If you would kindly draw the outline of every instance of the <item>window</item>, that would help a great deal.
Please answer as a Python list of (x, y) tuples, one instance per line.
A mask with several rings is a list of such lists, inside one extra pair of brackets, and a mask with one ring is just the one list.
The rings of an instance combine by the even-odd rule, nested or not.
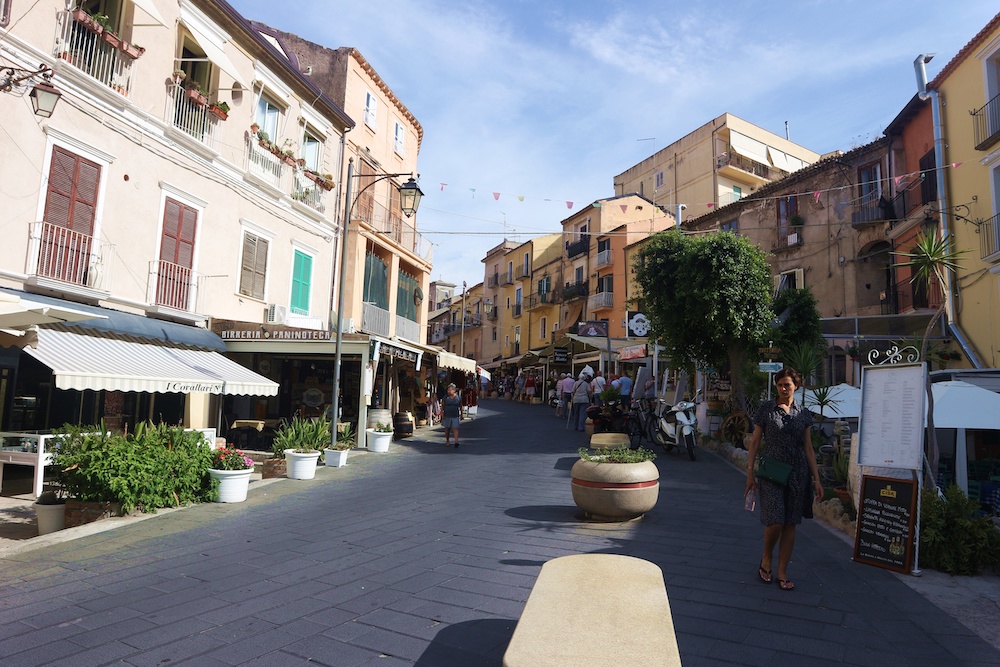
[(504, 345), (505, 348), (509, 348), (510, 344), (510, 336), (505, 334)]
[(609, 274), (609, 275), (599, 277), (597, 281), (597, 293), (606, 292), (613, 292), (613, 275)]
[(374, 94), (367, 90), (366, 95), (364, 114), (364, 121), (367, 126), (373, 130), (377, 130), (377, 111), (378, 101)]
[(244, 235), (242, 259), (239, 290), (239, 294), (263, 301), (265, 297), (265, 282), (268, 259), (269, 240), (247, 231)]
[(547, 317), (542, 316), (539, 321), (539, 335), (541, 339), (545, 339), (547, 336)]
[(155, 303), (181, 310), (187, 310), (189, 306), (189, 298), (192, 281), (191, 270), (193, 266), (193, 259), (198, 216), (198, 210), (168, 197), (165, 202), (164, 213), (156, 291)]
[(739, 201), (742, 197), (742, 190), (740, 186), (732, 186), (733, 194), (734, 201)]
[[(396, 314), (412, 321), (417, 321), (417, 307), (414, 298), (415, 293), (419, 288), (419, 280), (415, 277), (400, 270), (398, 277), (397, 284), (397, 293)], [(453, 323), (458, 313), (452, 312)]]
[(609, 251), (611, 250), (611, 246), (610, 239), (606, 239), (602, 240), (598, 240), (597, 247), (598, 253)]
[(655, 188), (658, 189), (663, 187), (664, 183), (664, 174), (662, 170), (655, 172)]
[(302, 315), (309, 315), (310, 290), (312, 263), (312, 257), (299, 250), (294, 250), (292, 287), (290, 306), (291, 313)]
[(584, 281), (584, 267), (580, 266), (575, 268), (575, 282), (578, 284), (582, 284)]
[(382, 259), (373, 253), (369, 252), (366, 257), (363, 297), (364, 302), (372, 304), (384, 310), (388, 310), (388, 267)]
[(400, 122), (396, 121), (394, 131), (393, 148), (394, 152), (402, 157), (405, 157), (405, 128)]
[(513, 281), (513, 262), (509, 260), (507, 268), (507, 282), (509, 283)]
[(880, 163), (876, 162), (862, 167), (858, 170), (859, 195), (862, 205), (871, 204), (877, 201), (881, 194)]
[(920, 159), (919, 164), (921, 183), (921, 204), (933, 203), (937, 201), (937, 189), (936, 166), (935, 152), (933, 148)]
[(523, 275), (528, 276), (530, 273), (530, 253), (525, 253), (523, 257)]
[(588, 224), (583, 224), (578, 227), (576, 231), (576, 240), (579, 241), (587, 238)]
[(278, 122), (280, 117), (281, 111), (278, 105), (269, 99), (262, 93), (258, 101), (256, 112), (255, 121), (259, 126), (261, 131), (266, 132), (271, 142), (276, 142), (278, 133)]
[(300, 155), (301, 158), (305, 160), (305, 167), (315, 172), (319, 172), (320, 156), (320, 151), (322, 144), (321, 140), (314, 135), (308, 129), (303, 133)]
[(93, 235), (101, 174), (101, 166), (55, 145), (52, 152), (44, 217), (44, 222), (89, 236)]
[(778, 275), (774, 277), (775, 294), (787, 289), (801, 289), (805, 287), (804, 282), (804, 269), (794, 269), (788, 271), (782, 272)]
[(515, 295), (514, 300), (515, 305), (520, 306), (522, 303), (522, 288), (518, 287), (515, 291)]
[(791, 218), (798, 215), (797, 196), (793, 195), (777, 198), (777, 214), (778, 234), (780, 239), (787, 239), (790, 225)]
[(497, 327), (493, 326), (495, 327), (490, 328), (492, 329), (492, 342), (496, 342), (498, 338), (497, 331)]
[(738, 219), (735, 219), (725, 223), (720, 224), (720, 231), (726, 232), (739, 233), (739, 228)]
[(538, 281), (537, 293), (542, 294), (547, 293), (551, 291), (551, 276), (546, 276)]

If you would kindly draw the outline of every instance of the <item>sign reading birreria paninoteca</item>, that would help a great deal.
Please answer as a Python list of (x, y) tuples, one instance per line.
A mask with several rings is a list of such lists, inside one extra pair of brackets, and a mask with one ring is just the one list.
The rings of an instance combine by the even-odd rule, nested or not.
[(916, 482), (909, 480), (872, 476), (863, 476), (862, 481), (860, 505), (857, 515), (857, 530), (854, 555), (856, 561), (908, 574), (912, 566), (914, 538), (914, 526), (917, 497)]

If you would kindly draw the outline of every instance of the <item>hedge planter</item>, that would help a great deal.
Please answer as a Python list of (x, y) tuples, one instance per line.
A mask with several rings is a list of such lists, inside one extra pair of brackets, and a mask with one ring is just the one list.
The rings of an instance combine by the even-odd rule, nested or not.
[(312, 451), (299, 453), (292, 449), (288, 449), (284, 451), (287, 469), (286, 476), (291, 479), (307, 480), (315, 477), (316, 470), (318, 459), (320, 455), (320, 451)]
[(328, 467), (342, 467), (346, 465), (349, 450), (324, 449), (324, 455), (325, 465)]
[(594, 462), (581, 459), (575, 463), (571, 471), (571, 488), (574, 501), (588, 519), (600, 521), (626, 521), (640, 517), (655, 506), (658, 496), (659, 484), (658, 480), (659, 474), (655, 465), (649, 461), (637, 463), (620, 463)]
[(34, 504), (37, 520), (38, 534), (43, 535), (62, 530), (65, 526), (65, 519), (66, 507), (65, 503), (51, 504), (40, 504), (36, 502)]
[(211, 478), (219, 481), (217, 502), (224, 503), (234, 503), (246, 501), (250, 478), (253, 468), (240, 470), (224, 470), (208, 469)]
[(367, 439), (367, 445), (370, 452), (385, 453), (389, 451), (389, 444), (393, 437), (393, 432), (378, 432), (372, 429), (366, 429)]

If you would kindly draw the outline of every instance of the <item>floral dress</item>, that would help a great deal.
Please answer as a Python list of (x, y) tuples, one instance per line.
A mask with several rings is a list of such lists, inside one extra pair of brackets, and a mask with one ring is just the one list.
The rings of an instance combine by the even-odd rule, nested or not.
[(763, 428), (763, 439), (765, 443), (762, 454), (793, 466), (786, 487), (765, 479), (757, 479), (761, 510), (760, 520), (763, 525), (782, 524), (800, 524), (803, 517), (812, 519), (810, 472), (804, 448), (804, 434), (814, 421), (810, 410), (802, 409), (794, 402), (787, 414), (774, 400), (762, 402), (754, 418), (754, 424)]

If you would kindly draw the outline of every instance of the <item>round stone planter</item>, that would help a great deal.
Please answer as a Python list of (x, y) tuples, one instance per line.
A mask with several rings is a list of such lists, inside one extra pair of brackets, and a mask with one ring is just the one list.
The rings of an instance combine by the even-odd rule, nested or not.
[(38, 530), (38, 535), (43, 535), (62, 530), (65, 526), (65, 512), (66, 506), (64, 503), (56, 504), (42, 504), (34, 503), (36, 513)]
[(337, 450), (328, 448), (324, 450), (324, 459), (326, 467), (343, 467), (346, 463), (348, 456), (348, 450)]
[(370, 429), (366, 429), (367, 443), (368, 448), (370, 452), (384, 453), (388, 452), (390, 443), (393, 437), (393, 432), (377, 432)]
[(250, 476), (254, 469), (232, 470), (223, 470), (209, 469), (210, 477), (219, 481), (217, 502), (224, 503), (234, 503), (246, 501)]
[(600, 521), (626, 521), (640, 517), (655, 506), (658, 496), (659, 485), (657, 468), (652, 462), (630, 463), (598, 463), (581, 459), (574, 464), (571, 471), (571, 488), (574, 501), (588, 519)]
[(291, 479), (307, 480), (315, 477), (316, 468), (320, 452), (318, 451), (299, 453), (292, 449), (288, 449), (284, 451), (286, 463), (286, 476)]

